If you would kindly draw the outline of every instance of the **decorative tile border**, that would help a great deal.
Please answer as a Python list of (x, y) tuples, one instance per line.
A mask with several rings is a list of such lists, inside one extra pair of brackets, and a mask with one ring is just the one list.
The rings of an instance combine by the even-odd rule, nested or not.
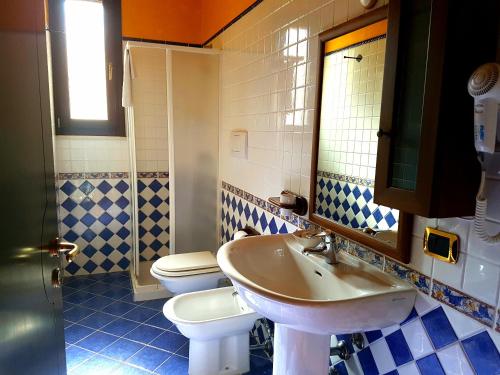
[(429, 294), (430, 290), (431, 281), (429, 277), (417, 271), (407, 267), (395, 261), (386, 258), (385, 263), (384, 271), (403, 280), (405, 280), (412, 284), (425, 294)]
[[(436, 280), (433, 280), (432, 293), (432, 297), (445, 304), (469, 316), (486, 325), (493, 326), (495, 319), (495, 307), (480, 301)], [(496, 328), (498, 329), (498, 324)]]
[(97, 179), (120, 179), (129, 178), (129, 172), (78, 172), (76, 173), (59, 173), (57, 176), (58, 180), (66, 180)]
[(140, 178), (167, 178), (169, 177), (169, 173), (168, 171), (165, 171), (161, 172), (137, 172), (137, 177)]
[(341, 174), (318, 170), (317, 172), (317, 176), (319, 177), (323, 177), (340, 181), (352, 183), (358, 185), (360, 185), (370, 187), (374, 187), (374, 181), (370, 179), (357, 177)]
[[(337, 244), (342, 250), (362, 260), (379, 268), (392, 275), (410, 283), (420, 291), (436, 300), (445, 304), (488, 327), (494, 328), (500, 333), (500, 309), (498, 319), (495, 323), (495, 308), (475, 298), (442, 283), (436, 280), (432, 280), (432, 289), (431, 286), (431, 278), (417, 271), (386, 256), (337, 234), (336, 238)], [(297, 227), (302, 228), (317, 227), (317, 225), (293, 213), (291, 217), (282, 215), (280, 213), (279, 207), (230, 184), (222, 181), (222, 188), (283, 220)]]

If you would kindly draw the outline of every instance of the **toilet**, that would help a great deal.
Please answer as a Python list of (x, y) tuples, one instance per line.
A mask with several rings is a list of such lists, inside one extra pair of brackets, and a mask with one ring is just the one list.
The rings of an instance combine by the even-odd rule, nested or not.
[(189, 253), (168, 255), (161, 258), (154, 262), (150, 270), (151, 275), (159, 280), (164, 287), (174, 295), (195, 291), (199, 291), (217, 288), (219, 280), (225, 278), (225, 276), (218, 266), (216, 258), (211, 251), (203, 251)]
[(190, 339), (189, 348), (189, 375), (231, 375), (242, 374), (250, 370), (249, 343), (249, 331), (261, 316), (246, 305), (244, 301), (240, 298), (233, 287), (225, 287), (216, 289), (188, 293), (176, 296), (167, 301), (163, 308), (163, 313), (170, 321), (174, 323), (182, 334)]

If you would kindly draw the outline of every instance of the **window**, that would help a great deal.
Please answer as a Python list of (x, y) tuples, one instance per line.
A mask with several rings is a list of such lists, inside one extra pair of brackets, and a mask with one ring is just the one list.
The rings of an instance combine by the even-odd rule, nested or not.
[(124, 112), (121, 103), (121, 83), (122, 73), (121, 46), (121, 9), (119, 0), (49, 0), (50, 20), (56, 125), (56, 134), (63, 135), (125, 136)]

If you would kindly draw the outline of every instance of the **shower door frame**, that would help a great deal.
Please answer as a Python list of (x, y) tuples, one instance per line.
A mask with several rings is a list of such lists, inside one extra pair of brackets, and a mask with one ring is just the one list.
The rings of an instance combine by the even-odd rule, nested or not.
[[(172, 52), (175, 51), (202, 54), (220, 55), (222, 51), (215, 49), (188, 47), (158, 43), (135, 41), (126, 41), (123, 45), (124, 50), (129, 50), (132, 48), (151, 48), (165, 50), (166, 57), (165, 70), (166, 68), (167, 102), (167, 120), (168, 142), (169, 166), (169, 218), (175, 218), (175, 174), (170, 172), (174, 170), (175, 162), (173, 137), (172, 137), (174, 126), (172, 89), (173, 85), (172, 68)], [(134, 276), (139, 277), (139, 265), (140, 261), (138, 227), (137, 167), (136, 160), (134, 116), (134, 111), (133, 106), (126, 108), (126, 113), (127, 135), (129, 139), (130, 176), (131, 200), (132, 240), (132, 264)], [(169, 254), (175, 254), (175, 220), (169, 221)], [(217, 215), (217, 225), (215, 229), (218, 233), (219, 221), (219, 215)], [(217, 179), (219, 182), (219, 171), (217, 165)], [(219, 117), (219, 137), (220, 135), (220, 119)], [(221, 86), (219, 83), (219, 98)], [(220, 63), (219, 68), (219, 78), (220, 76)]]

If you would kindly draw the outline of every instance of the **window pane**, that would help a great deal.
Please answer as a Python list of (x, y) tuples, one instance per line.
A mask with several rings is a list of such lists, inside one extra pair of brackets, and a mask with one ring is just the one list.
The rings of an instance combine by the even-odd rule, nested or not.
[(68, 73), (70, 116), (73, 119), (96, 120), (108, 120), (107, 108), (105, 52), (104, 37), (104, 18), (102, 2), (81, 0), (65, 0), (65, 18)]

